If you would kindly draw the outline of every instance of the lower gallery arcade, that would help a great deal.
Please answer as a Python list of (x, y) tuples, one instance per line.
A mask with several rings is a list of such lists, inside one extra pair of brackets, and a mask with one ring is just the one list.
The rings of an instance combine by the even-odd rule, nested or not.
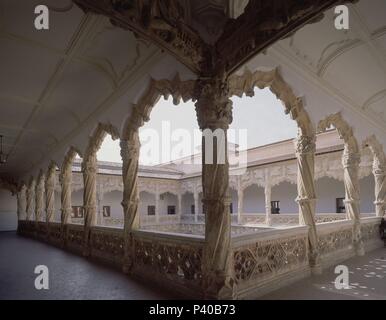
[[(35, 1), (0, 1), (0, 12), (7, 12), (1, 24), (0, 95), (0, 133), (5, 139), (0, 148), (0, 188), (15, 196), (18, 235), (44, 242), (88, 259), (101, 261), (119, 269), (128, 276), (159, 285), (166, 291), (174, 291), (181, 297), (204, 299), (254, 299), (300, 279), (322, 273), (328, 268), (354, 256), (362, 256), (385, 245), (379, 235), (379, 228), (386, 209), (386, 127), (385, 0), (347, 0), (236, 0), (153, 0), (97, 0), (47, 1), (51, 26), (49, 30), (37, 30), (33, 24)], [(182, 102), (192, 104), (193, 117), (184, 109), (183, 117), (195, 120), (202, 152), (173, 162), (150, 166), (140, 165), (140, 132), (152, 118), (156, 104), (170, 98), (176, 106)], [(245, 150), (230, 142), (231, 128), (240, 124), (236, 120), (236, 99), (251, 100), (258, 90), (269, 92), (290, 120), (295, 138)], [(262, 98), (253, 115), (242, 109), (254, 127), (263, 117), (263, 106), (271, 118), (265, 125), (276, 133), (280, 131), (272, 108)], [(119, 143), (120, 163), (98, 161), (98, 153), (106, 136)], [(336, 5), (349, 9), (351, 28), (347, 30), (336, 29)], [(15, 211), (2, 200), (11, 198), (0, 190), (0, 211)], [(240, 166), (233, 165), (244, 154), (248, 160)], [(170, 115), (168, 121), (180, 122)]]
[[(167, 164), (151, 167), (138, 166), (138, 134), (129, 136), (133, 141), (121, 140), (123, 165), (105, 162), (97, 163), (95, 153), (107, 132), (114, 137), (114, 131), (103, 125), (99, 125), (84, 160), (75, 157), (76, 151), (71, 148), (60, 170), (54, 163), (44, 172), (22, 185), (17, 193), (19, 234), (33, 237), (90, 258), (98, 259), (111, 264), (136, 277), (166, 285), (188, 297), (207, 298), (254, 298), (311, 274), (319, 274), (328, 266), (355, 255), (361, 255), (382, 245), (378, 235), (378, 227), (384, 211), (384, 173), (378, 144), (374, 135), (364, 142), (361, 149), (356, 142), (352, 145), (352, 135), (345, 140), (344, 131), (349, 129), (339, 113), (320, 123), (319, 132), (313, 139), (298, 137), (296, 141), (289, 140), (246, 151), (248, 160), (247, 169), (241, 174), (234, 174), (230, 168), (228, 181), (217, 181), (221, 185), (229, 183), (229, 193), (217, 218), (221, 217), (223, 229), (209, 232), (212, 222), (218, 228), (218, 222), (211, 215), (211, 202), (205, 201), (204, 184), (216, 182), (215, 175), (206, 180), (202, 178), (200, 168), (195, 172), (183, 173), (184, 161), (174, 166)], [(212, 265), (206, 260), (208, 252), (224, 255), (223, 265)], [(224, 239), (221, 245), (213, 243), (209, 235), (220, 234)], [(311, 189), (304, 189), (304, 183), (314, 184)], [(211, 165), (206, 174), (216, 174)], [(337, 129), (326, 131), (332, 124)], [(357, 153), (351, 154), (353, 145)]]

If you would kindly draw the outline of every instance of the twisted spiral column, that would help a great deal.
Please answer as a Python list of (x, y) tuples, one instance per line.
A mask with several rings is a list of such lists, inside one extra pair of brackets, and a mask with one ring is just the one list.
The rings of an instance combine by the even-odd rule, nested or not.
[(353, 229), (353, 242), (355, 250), (358, 255), (364, 255), (364, 249), (361, 232), (360, 219), (360, 205), (359, 207), (360, 200), (359, 183), (358, 174), (360, 159), (360, 153), (352, 152), (346, 144), (343, 154), (342, 161), (344, 169), (345, 200), (346, 212), (348, 220), (353, 220), (354, 224)]
[(203, 286), (205, 297), (218, 299), (233, 298), (235, 294), (235, 283), (233, 273), (233, 259), (231, 247), (231, 218), (229, 210), (230, 201), (229, 190), (229, 167), (227, 149), (227, 130), (232, 120), (232, 103), (229, 98), (228, 82), (220, 78), (212, 78), (210, 79), (199, 79), (196, 84), (195, 93), (197, 118), (200, 128), (203, 132), (202, 145), (202, 171), (203, 201), (205, 216), (205, 241), (202, 260)]
[(83, 203), (85, 215), (84, 220), (84, 228), (83, 251), (83, 255), (88, 256), (90, 253), (90, 241), (91, 227), (96, 225), (96, 188), (97, 166), (97, 160), (96, 155), (97, 154), (93, 153), (86, 157), (82, 163), (82, 168), (84, 184)]
[(320, 274), (322, 270), (321, 268), (318, 244), (318, 239), (315, 221), (315, 213), (316, 197), (314, 180), (315, 160), (315, 154), (316, 148), (315, 139), (316, 139), (314, 135), (310, 136), (299, 134), (296, 141), (296, 155), (298, 167), (298, 176), (297, 180), (298, 196), (296, 200), (299, 206), (299, 224), (308, 226), (309, 230), (308, 234), (309, 252), (309, 262), (313, 273)]
[(26, 194), (27, 198), (26, 211), (26, 219), (27, 221), (31, 221), (33, 217), (34, 209), (35, 188), (35, 183), (36, 182), (32, 181), (27, 189), (27, 193)]
[(37, 222), (41, 221), (43, 213), (44, 199), (43, 201), (44, 193), (44, 178), (42, 177), (40, 177), (36, 185), (35, 198), (35, 221)]
[(140, 146), (138, 131), (136, 130), (135, 134), (132, 135), (130, 140), (121, 140), (120, 144), (121, 150), (121, 155), (123, 163), (122, 171), (123, 185), (124, 186), (122, 203), (124, 215), (124, 252), (123, 271), (127, 273), (130, 272), (134, 262), (134, 247), (132, 231), (139, 229), (139, 223), (138, 206), (139, 202), (138, 183), (138, 166)]
[(374, 158), (373, 169), (373, 173), (375, 180), (375, 202), (374, 202), (376, 210), (376, 216), (379, 217), (383, 217), (385, 213), (386, 209), (386, 166), (380, 162), (378, 158), (376, 157)]
[(46, 222), (49, 223), (54, 221), (54, 207), (55, 201), (54, 197), (55, 185), (55, 169), (51, 168), (48, 173), (46, 179), (45, 187), (46, 199)]

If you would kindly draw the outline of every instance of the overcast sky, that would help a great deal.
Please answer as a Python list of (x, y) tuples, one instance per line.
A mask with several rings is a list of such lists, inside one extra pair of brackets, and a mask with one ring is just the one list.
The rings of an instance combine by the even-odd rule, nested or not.
[[(194, 105), (191, 101), (174, 106), (171, 99), (167, 100), (161, 99), (152, 111), (149, 122), (142, 127), (140, 132), (141, 144), (140, 163), (151, 164), (156, 164), (165, 160), (171, 159), (197, 152), (201, 141), (197, 123)], [(233, 97), (233, 121), (230, 127), (231, 134), (229, 141), (240, 144), (240, 149), (251, 148), (295, 137), (297, 130), (296, 123), (284, 114), (284, 109), (280, 101), (267, 89), (262, 90), (256, 89), (254, 97)], [(118, 141), (112, 141), (108, 135), (98, 153), (98, 160), (105, 161), (121, 162)], [(239, 130), (244, 128), (247, 141), (241, 140), (244, 132)]]

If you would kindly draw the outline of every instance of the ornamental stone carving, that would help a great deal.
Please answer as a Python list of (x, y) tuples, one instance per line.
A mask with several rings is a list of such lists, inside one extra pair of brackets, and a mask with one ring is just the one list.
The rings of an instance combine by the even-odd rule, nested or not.
[(53, 222), (54, 216), (54, 210), (55, 202), (54, 198), (55, 190), (56, 166), (56, 165), (52, 164), (49, 168), (46, 177), (45, 185), (46, 205), (46, 222)]
[(26, 209), (27, 201), (26, 197), (27, 187), (24, 185), (26, 184), (22, 184), (17, 193), (17, 209), (18, 219), (19, 221), (22, 220), (26, 219)]
[(123, 163), (122, 171), (123, 183), (124, 187), (122, 204), (124, 213), (124, 257), (123, 268), (124, 272), (129, 272), (133, 265), (134, 250), (133, 245), (132, 231), (139, 228), (139, 224), (138, 205), (139, 201), (138, 180), (138, 167), (140, 144), (138, 132), (136, 133), (130, 141), (125, 140), (121, 140), (120, 144), (121, 148), (121, 155)]
[(375, 198), (376, 216), (380, 217), (384, 216), (386, 209), (386, 160), (382, 145), (378, 142), (374, 135), (365, 140), (364, 146), (368, 146), (371, 151), (373, 155), (373, 164), (372, 169), (375, 181)]
[(82, 168), (84, 183), (83, 203), (84, 211), (84, 251), (84, 255), (89, 255), (90, 228), (96, 224), (96, 215), (97, 211), (96, 208), (96, 186), (97, 164), (96, 153), (91, 153), (85, 158), (82, 163)]
[(353, 232), (353, 241), (356, 252), (359, 255), (364, 255), (364, 249), (361, 237), (360, 216), (360, 210), (359, 203), (360, 199), (358, 171), (359, 171), (360, 155), (358, 144), (351, 127), (348, 124), (342, 117), (340, 113), (336, 113), (319, 122), (318, 129), (320, 131), (324, 131), (333, 126), (337, 129), (339, 136), (344, 140), (344, 149), (342, 159), (342, 163), (344, 170), (344, 181), (346, 197), (345, 202), (347, 218), (354, 221)]
[[(203, 130), (208, 129), (212, 131), (219, 129), (224, 131), (224, 147), (225, 153), (224, 158), (224, 163), (217, 163), (217, 158), (216, 156), (212, 164), (205, 162), (205, 139), (203, 139), (202, 175), (203, 195), (203, 202), (206, 222), (205, 237), (205, 244), (203, 252), (203, 285), (206, 298), (231, 298), (234, 294), (234, 281), (232, 273), (232, 257), (230, 249), (231, 223), (229, 209), (230, 200), (229, 193), (229, 170), (228, 157), (226, 148), (227, 144), (227, 138), (226, 131), (232, 120), (232, 104), (228, 96), (229, 92), (227, 83), (221, 79), (216, 78), (208, 80), (198, 80), (196, 84), (194, 96), (196, 100), (196, 110), (199, 126)], [(217, 146), (213, 148), (213, 153), (217, 154)]]
[(45, 192), (44, 186), (44, 182), (45, 178), (43, 173), (41, 171), (37, 180), (35, 194), (35, 221), (42, 221), (44, 206), (44, 190)]
[(318, 239), (315, 222), (315, 206), (316, 196), (314, 178), (315, 155), (316, 147), (315, 141), (316, 139), (315, 135), (309, 136), (299, 134), (296, 140), (296, 144), (295, 151), (297, 159), (298, 169), (298, 181), (297, 179), (298, 196), (296, 200), (299, 206), (299, 225), (307, 225), (309, 229), (308, 242), (310, 266), (315, 273), (321, 273), (321, 268), (318, 249)]

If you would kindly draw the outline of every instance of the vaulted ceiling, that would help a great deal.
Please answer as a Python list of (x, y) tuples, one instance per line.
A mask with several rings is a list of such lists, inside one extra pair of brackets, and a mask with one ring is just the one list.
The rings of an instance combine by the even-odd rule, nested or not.
[[(36, 0), (0, 0), (0, 134), (4, 135), (5, 151), (8, 155), (8, 164), (0, 166), (0, 177), (20, 178), (57, 153), (62, 156), (69, 145), (79, 140), (80, 135), (86, 140), (93, 127), (101, 118), (114, 121), (130, 111), (131, 104), (136, 102), (150, 77), (157, 78), (172, 77), (177, 73), (188, 78), (196, 77), (190, 71), (150, 42), (136, 38), (132, 32), (112, 25), (107, 17), (84, 12), (70, 1), (56, 0), (44, 1), (50, 7), (50, 31), (38, 31), (33, 26), (35, 16), (34, 7), (43, 2)], [(369, 118), (386, 132), (386, 0), (363, 0), (350, 6), (350, 28), (347, 32), (334, 29), (332, 10), (328, 11), (324, 20), (305, 26), (291, 36), (276, 43), (263, 54), (274, 57), (282, 66), (292, 66), (304, 79), (309, 80), (324, 90), (326, 96), (333, 96), (344, 104)], [(215, 26), (209, 21), (225, 15), (231, 18), (239, 17), (248, 3), (248, 0), (227, 0), (187, 1), (190, 5), (190, 16), (193, 25), (200, 25), (218, 36)], [(301, 94), (308, 94), (305, 88)]]
[(304, 77), (312, 78), (318, 85), (350, 106), (371, 119), (386, 130), (386, 0), (364, 0), (354, 4), (348, 5), (349, 11), (349, 30), (337, 30), (334, 26), (334, 20), (335, 16), (333, 10), (327, 11), (323, 20), (316, 24), (307, 25), (297, 32), (293, 36), (279, 42), (272, 47), (268, 54), (285, 56), (288, 62), (296, 64), (304, 73)]

